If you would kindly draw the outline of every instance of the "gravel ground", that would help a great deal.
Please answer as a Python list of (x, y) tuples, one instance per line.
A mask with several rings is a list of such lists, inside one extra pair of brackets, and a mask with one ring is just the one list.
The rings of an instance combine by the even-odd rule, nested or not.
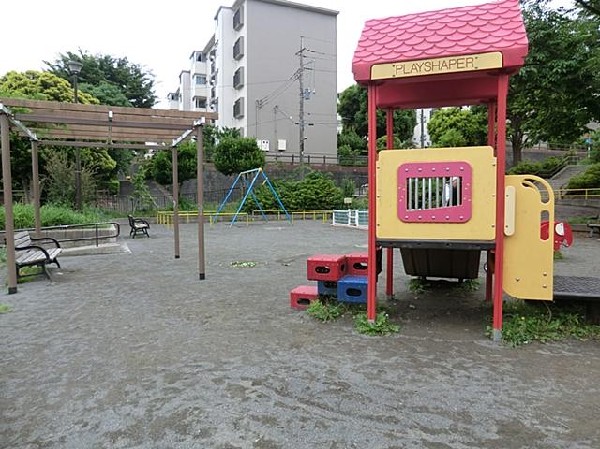
[[(63, 257), (51, 283), (41, 278), (20, 285), (17, 295), (4, 295), (0, 302), (11, 306), (11, 312), (0, 315), (2, 342), (0, 357), (0, 447), (13, 449), (152, 448), (160, 449), (207, 448), (230, 449), (344, 448), (557, 448), (600, 448), (600, 342), (576, 341), (529, 345), (514, 350), (487, 340), (484, 331), (492, 310), (483, 298), (483, 289), (465, 294), (449, 288), (415, 298), (408, 290), (399, 255), (395, 259), (395, 321), (401, 325), (400, 333), (380, 338), (358, 335), (349, 316), (325, 325), (290, 307), (289, 291), (299, 285), (313, 284), (306, 280), (306, 257), (318, 253), (347, 253), (365, 250), (366, 232), (311, 222), (235, 225), (219, 224), (206, 227), (206, 280), (198, 281), (196, 226), (181, 226), (181, 258), (174, 260), (172, 230), (153, 224), (149, 238), (121, 239), (121, 252)], [(557, 275), (599, 276), (600, 241), (579, 234), (573, 247), (564, 250), (564, 259), (556, 262)], [(255, 268), (233, 268), (232, 261), (256, 261)], [(385, 274), (378, 285), (382, 304)]]

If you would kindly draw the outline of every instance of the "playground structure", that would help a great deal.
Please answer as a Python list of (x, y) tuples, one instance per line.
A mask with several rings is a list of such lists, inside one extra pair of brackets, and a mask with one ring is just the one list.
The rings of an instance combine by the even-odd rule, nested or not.
[(244, 195), (238, 207), (231, 220), (230, 225), (234, 224), (249, 196), (253, 199), (264, 220), (269, 221), (263, 208), (254, 191), (258, 180), (262, 178), (262, 185), (266, 185), (274, 197), (280, 209), (285, 215), (290, 224), (292, 219), (272, 184), (265, 173), (262, 168), (256, 168), (239, 173), (226, 194), (216, 211), (215, 215), (219, 215), (230, 198), (238, 182), (244, 191)]
[[(535, 176), (505, 176), (506, 114), (509, 77), (520, 69), (528, 52), (528, 40), (517, 0), (505, 0), (483, 4), (367, 21), (354, 54), (352, 68), (355, 80), (368, 89), (368, 198), (369, 202), (367, 316), (372, 322), (376, 316), (377, 274), (375, 260), (377, 248), (387, 247), (387, 272), (386, 293), (391, 296), (393, 291), (393, 250), (399, 247), (408, 275), (476, 279), (482, 250), (487, 253), (486, 299), (493, 299), (493, 340), (501, 340), (503, 292), (520, 299), (553, 300), (553, 258), (554, 226), (545, 226), (545, 233), (541, 232), (543, 222), (554, 223), (554, 193), (547, 182)], [(487, 104), (488, 120), (487, 146), (433, 149), (393, 149), (393, 113), (395, 109), (430, 108)], [(385, 110), (388, 148), (377, 155), (376, 113), (378, 109)]]

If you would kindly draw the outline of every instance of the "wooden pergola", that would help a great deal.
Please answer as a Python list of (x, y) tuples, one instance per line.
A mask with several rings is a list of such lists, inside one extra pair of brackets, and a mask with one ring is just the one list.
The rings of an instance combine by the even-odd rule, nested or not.
[(3, 185), (6, 214), (5, 234), (6, 238), (9, 294), (17, 293), (17, 276), (15, 262), (14, 231), (12, 196), (12, 181), (10, 161), (10, 143), (9, 134), (11, 130), (30, 140), (32, 163), (32, 192), (35, 215), (35, 233), (39, 236), (41, 227), (38, 163), (38, 145), (67, 146), (77, 148), (106, 148), (140, 150), (159, 149), (171, 149), (173, 170), (174, 226), (174, 258), (180, 258), (179, 243), (177, 145), (195, 133), (197, 142), (198, 258), (199, 280), (205, 279), (204, 260), (203, 195), (203, 124), (217, 120), (217, 113), (210, 112), (131, 108), (6, 98), (0, 98), (0, 146), (2, 154)]

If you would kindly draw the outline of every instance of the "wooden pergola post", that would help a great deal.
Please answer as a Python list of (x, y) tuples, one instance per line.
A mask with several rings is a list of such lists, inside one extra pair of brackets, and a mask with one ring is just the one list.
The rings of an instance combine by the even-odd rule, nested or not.
[(17, 274), (15, 262), (14, 227), (13, 205), (12, 198), (12, 183), (10, 153), (9, 124), (9, 120), (8, 116), (4, 111), (0, 109), (0, 134), (2, 158), (3, 187), (4, 191), (5, 221), (5, 234), (7, 254), (8, 294), (12, 294), (17, 293)]

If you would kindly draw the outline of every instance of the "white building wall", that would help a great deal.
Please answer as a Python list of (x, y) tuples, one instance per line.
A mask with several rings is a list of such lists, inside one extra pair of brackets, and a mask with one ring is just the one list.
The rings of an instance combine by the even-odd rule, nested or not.
[[(205, 60), (203, 65), (190, 60), (190, 71), (183, 71), (177, 93), (179, 100), (179, 110), (195, 110), (194, 97), (205, 95), (207, 99), (206, 110), (218, 112), (217, 126), (241, 129), (243, 136), (253, 137), (268, 142), (269, 151), (280, 152), (296, 156), (300, 154), (300, 85), (298, 78), (300, 64), (300, 46), (303, 41), (304, 87), (304, 155), (335, 157), (337, 150), (337, 12), (284, 0), (236, 0), (231, 7), (220, 6), (215, 15), (215, 34), (203, 48)], [(195, 86), (194, 77), (196, 73), (205, 73), (209, 83), (204, 87)], [(234, 75), (241, 67), (244, 72), (244, 82), (234, 87)], [(243, 55), (236, 59), (234, 55), (234, 45), (241, 38)], [(234, 104), (239, 101), (243, 112), (234, 117)], [(234, 15), (236, 19), (240, 26), (234, 26)], [(286, 84), (280, 92), (281, 84)]]
[(429, 123), (433, 109), (430, 108), (426, 109), (416, 109), (416, 116), (417, 122), (414, 128), (413, 136), (412, 140), (413, 144), (416, 148), (426, 148), (431, 146), (431, 139), (428, 132), (427, 125)]
[(234, 37), (231, 31), (231, 26), (233, 19), (233, 12), (232, 8), (224, 7), (220, 7), (215, 18), (216, 22), (215, 41), (215, 48), (216, 66), (218, 70), (216, 78), (217, 109), (219, 116), (217, 125), (221, 127), (225, 126), (232, 127), (234, 122), (233, 117), (233, 108), (234, 98), (232, 86), (232, 80), (234, 71), (233, 58), (233, 51)]

